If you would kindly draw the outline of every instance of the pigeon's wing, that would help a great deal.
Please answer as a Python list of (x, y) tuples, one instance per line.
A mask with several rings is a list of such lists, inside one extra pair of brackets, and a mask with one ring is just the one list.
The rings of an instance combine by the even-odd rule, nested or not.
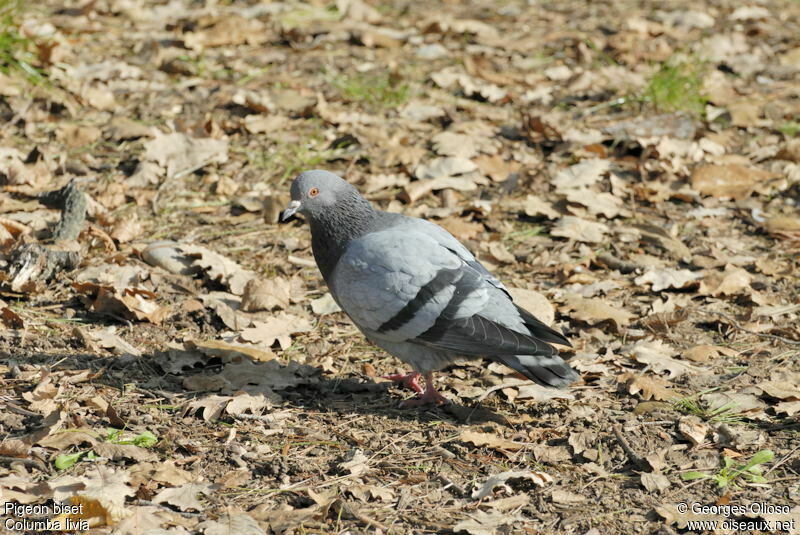
[[(429, 221), (412, 218), (404, 218), (405, 224), (399, 225), (398, 229), (425, 233), (431, 237), (441, 246), (446, 248), (463, 260), (468, 267), (477, 272), (485, 282), (502, 291), (500, 295), (490, 291), (492, 298), (482, 310), (484, 318), (471, 319), (472, 323), (464, 321), (458, 322), (447, 322), (453, 319), (446, 314), (433, 331), (426, 334), (432, 339), (440, 332), (450, 329), (450, 339), (458, 331), (463, 330), (479, 332), (483, 328), (480, 320), (486, 318), (500, 320), (501, 326), (524, 324), (524, 328), (515, 330), (522, 330), (545, 342), (570, 346), (569, 341), (559, 332), (549, 327), (527, 311), (514, 304), (511, 295), (503, 283), (483, 266), (465, 246), (444, 228)], [(544, 354), (550, 348), (547, 346), (536, 354)], [(462, 343), (469, 344), (466, 339)], [(443, 336), (442, 343), (446, 343)]]
[(414, 228), (419, 232), (424, 232), (428, 234), (442, 246), (446, 248), (458, 256), (469, 266), (479, 273), (484, 279), (488, 283), (504, 292), (510, 297), (507, 289), (499, 279), (485, 268), (463, 244), (445, 229), (434, 223), (426, 220), (407, 218), (409, 228)]
[(470, 269), (460, 257), (441, 245), (426, 233), (410, 232), (406, 229), (392, 229), (372, 233), (351, 242), (339, 261), (330, 279), (331, 292), (341, 307), (357, 325), (372, 336), (392, 341), (406, 341), (414, 339), (431, 328), (445, 311), (454, 317), (468, 317), (480, 312), (489, 299), (487, 287), (477, 272)]

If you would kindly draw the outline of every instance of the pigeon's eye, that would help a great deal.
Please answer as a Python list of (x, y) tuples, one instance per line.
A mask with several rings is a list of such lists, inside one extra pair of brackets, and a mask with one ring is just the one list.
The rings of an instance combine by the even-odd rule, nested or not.
[(314, 187), (308, 190), (308, 196), (312, 198), (317, 196), (319, 193), (319, 189), (316, 187)]

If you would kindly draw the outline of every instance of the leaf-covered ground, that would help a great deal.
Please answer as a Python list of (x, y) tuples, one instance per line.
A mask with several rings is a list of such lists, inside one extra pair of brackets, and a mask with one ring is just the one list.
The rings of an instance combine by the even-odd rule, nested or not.
[[(749, 532), (800, 533), (800, 213), (800, 1), (702, 2), (451, 1), (438, 3), (349, 0), (299, 2), (102, 0), (76, 3), (0, 1), (0, 238), (3, 288), (0, 312), (0, 501), (26, 504), (80, 503), (92, 533), (593, 533), (675, 533), (704, 531), (687, 523), (698, 519), (747, 521)], [(416, 410), (396, 408), (409, 394), (379, 377), (402, 370), (401, 363), (369, 345), (331, 300), (312, 261), (306, 225), (276, 223), (292, 177), (310, 167), (341, 173), (382, 208), (432, 219), (453, 232), (511, 287), (520, 303), (567, 333), (580, 382), (564, 392), (537, 387), (499, 366), (476, 362), (437, 376), (453, 405)], [(692, 511), (691, 504), (767, 508)], [(736, 532), (721, 522), (705, 531)]]

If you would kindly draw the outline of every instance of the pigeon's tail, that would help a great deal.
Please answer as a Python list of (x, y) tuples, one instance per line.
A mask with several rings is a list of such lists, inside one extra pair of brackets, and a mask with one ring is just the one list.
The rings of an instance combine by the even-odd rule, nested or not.
[(551, 387), (565, 387), (580, 378), (578, 374), (558, 355), (498, 355), (491, 358), (519, 372), (529, 379), (541, 385)]
[(540, 340), (550, 343), (565, 345), (571, 347), (571, 343), (566, 339), (562, 333), (548, 326), (523, 308), (516, 306), (517, 311), (523, 320), (531, 335)]

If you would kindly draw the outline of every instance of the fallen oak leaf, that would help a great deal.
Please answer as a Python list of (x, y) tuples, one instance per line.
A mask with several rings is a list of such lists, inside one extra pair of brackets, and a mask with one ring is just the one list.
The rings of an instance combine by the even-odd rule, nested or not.
[(628, 347), (627, 350), (635, 361), (646, 365), (657, 373), (667, 372), (670, 379), (676, 378), (688, 374), (699, 374), (703, 369), (675, 359), (671, 357), (678, 352), (675, 349), (659, 340), (641, 340), (633, 345)]
[(713, 358), (722, 355), (729, 357), (733, 357), (739, 354), (736, 350), (721, 346), (705, 344), (701, 344), (693, 347), (683, 352), (683, 357), (694, 362), (707, 362)]
[(564, 216), (556, 222), (550, 234), (557, 237), (561, 237), (581, 242), (590, 243), (599, 243), (604, 241), (606, 236), (609, 232), (609, 227), (602, 223), (595, 221), (591, 221), (573, 216)]
[(131, 459), (138, 462), (149, 462), (157, 460), (157, 455), (146, 449), (133, 444), (117, 444), (106, 442), (98, 442), (92, 448), (97, 455), (113, 460), (124, 459)]
[(95, 312), (117, 318), (140, 321), (146, 320), (159, 325), (169, 314), (171, 310), (167, 307), (162, 307), (154, 302), (156, 294), (148, 290), (137, 288), (125, 288), (121, 290), (111, 287), (88, 282), (84, 283), (76, 282), (72, 284), (74, 289), (81, 293), (85, 294), (84, 301)]
[(658, 292), (667, 289), (676, 289), (680, 290), (690, 288), (696, 288), (701, 284), (697, 281), (702, 275), (685, 269), (671, 269), (650, 269), (642, 275), (636, 278), (634, 282), (638, 285), (650, 284), (653, 291)]
[(81, 505), (80, 509), (76, 512), (65, 513), (54, 518), (53, 521), (65, 522), (68, 517), (74, 524), (78, 520), (87, 520), (92, 527), (115, 524), (125, 517), (127, 513), (124, 506), (126, 498), (135, 494), (135, 490), (127, 484), (130, 478), (129, 474), (123, 470), (116, 471), (107, 466), (99, 465), (95, 468), (87, 470), (86, 474), (78, 479), (85, 487), (72, 495), (68, 500), (71, 505)]
[(284, 309), (288, 307), (291, 295), (291, 284), (289, 280), (281, 277), (277, 277), (264, 280), (258, 278), (254, 278), (248, 281), (245, 286), (242, 294), (241, 309), (246, 312), (252, 312), (264, 310), (271, 310), (277, 308)]
[(680, 397), (680, 394), (670, 389), (670, 384), (665, 380), (659, 377), (644, 376), (633, 372), (627, 372), (617, 377), (618, 382), (624, 384), (627, 388), (629, 393), (633, 395), (639, 395), (644, 400), (664, 401)]
[(593, 298), (587, 299), (577, 295), (573, 295), (567, 298), (566, 308), (572, 318), (580, 321), (584, 321), (592, 325), (609, 320), (615, 327), (617, 332), (623, 327), (628, 326), (635, 315), (623, 309), (615, 307), (600, 298)]
[(736, 164), (718, 165), (699, 165), (694, 171), (691, 178), (691, 187), (699, 193), (721, 198), (731, 198), (735, 200), (741, 200), (747, 197), (761, 185), (776, 177), (773, 173), (759, 169)]
[(468, 429), (460, 434), (459, 439), (464, 442), (469, 442), (479, 447), (486, 446), (493, 449), (497, 449), (509, 451), (520, 451), (526, 444), (511, 441), (499, 436), (489, 433), (480, 432)]
[(453, 532), (466, 532), (472, 535), (494, 535), (498, 533), (498, 529), (511, 523), (519, 519), (517, 515), (509, 515), (508, 513), (494, 509), (488, 512), (481, 510), (477, 510), (471, 513), (469, 517), (457, 523), (453, 527)]
[(207, 520), (197, 525), (197, 529), (205, 535), (265, 535), (265, 532), (253, 517), (245, 513), (237, 513), (235, 514), (224, 514), (217, 520)]
[(523, 470), (521, 471), (507, 471), (491, 476), (487, 480), (480, 488), (475, 490), (471, 496), (474, 500), (480, 500), (492, 494), (495, 487), (502, 486), (508, 490), (511, 490), (504, 484), (511, 479), (528, 479), (538, 486), (543, 486), (554, 481), (552, 476), (544, 472), (529, 470)]
[(698, 291), (699, 295), (710, 295), (714, 297), (735, 295), (750, 290), (752, 279), (752, 275), (744, 269), (731, 265), (727, 265), (723, 273), (713, 273), (703, 280)]
[(299, 333), (311, 331), (313, 327), (308, 319), (283, 312), (263, 322), (259, 321), (254, 322), (254, 326), (243, 330), (239, 336), (244, 341), (261, 344), (265, 347), (269, 347), (277, 340), (281, 348), (285, 350), (291, 345), (291, 335)]
[(199, 494), (203, 494), (211, 496), (214, 490), (218, 489), (219, 485), (210, 483), (192, 482), (181, 485), (178, 487), (162, 489), (158, 494), (154, 496), (152, 501), (155, 503), (168, 503), (183, 511), (193, 510), (198, 511), (204, 510), (204, 506), (198, 498)]

